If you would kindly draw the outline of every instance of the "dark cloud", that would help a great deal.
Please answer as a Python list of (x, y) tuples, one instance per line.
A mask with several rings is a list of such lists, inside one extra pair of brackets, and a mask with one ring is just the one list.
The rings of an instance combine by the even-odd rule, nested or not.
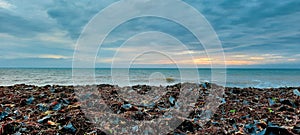
[(260, 1), (254, 0), (247, 0), (209, 1), (193, 2), (188, 0), (187, 2), (197, 7), (199, 11), (205, 15), (216, 31), (222, 43), (224, 48), (228, 53), (228, 54), (241, 51), (249, 53), (253, 51), (263, 54), (268, 52), (290, 54), (298, 53), (300, 40), (296, 40), (300, 35), (300, 23), (299, 25), (300, 18), (295, 16), (300, 16), (300, 1), (293, 0), (281, 1), (280, 2), (269, 0)]
[(47, 10), (48, 15), (57, 21), (57, 22), (60, 26), (61, 29), (65, 29), (69, 32), (69, 36), (73, 39), (77, 39), (81, 33), (82, 29), (89, 21), (94, 15), (113, 1), (95, 0), (91, 0), (83, 2), (79, 1), (74, 1), (56, 0), (52, 6)]
[(1, 11), (0, 9), (0, 33), (7, 33), (7, 34), (16, 36), (21, 37), (30, 37), (40, 33), (48, 32), (51, 30), (47, 27), (49, 26), (43, 22), (40, 22), (33, 19), (27, 19), (20, 16), (13, 15), (7, 12)]
[[(189, 44), (191, 42), (197, 42), (197, 40), (193, 34), (187, 29), (181, 25), (177, 23), (170, 20), (165, 19), (158, 17), (142, 17), (138, 18), (135, 18), (124, 23), (117, 27), (110, 33), (109, 34), (104, 42), (105, 44), (110, 45), (112, 40), (117, 39), (122, 39), (117, 41), (115, 45), (120, 45), (129, 38), (135, 35), (143, 32), (152, 31), (157, 31), (169, 34), (174, 37), (176, 38), (185, 44)], [(114, 46), (117, 47), (119, 46)]]

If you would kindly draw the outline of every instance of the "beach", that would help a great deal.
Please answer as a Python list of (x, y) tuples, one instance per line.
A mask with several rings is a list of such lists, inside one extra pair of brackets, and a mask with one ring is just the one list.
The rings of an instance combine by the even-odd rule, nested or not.
[[(88, 103), (96, 102), (95, 98), (100, 95), (113, 112), (127, 119), (144, 120), (152, 120), (162, 115), (176, 104), (179, 92), (185, 90), (181, 88), (181, 83), (167, 86), (161, 86), (161, 88), (167, 91), (157, 102), (150, 106), (142, 106), (133, 104), (119, 96), (118, 90), (124, 88), (107, 84), (83, 86), (72, 86), (52, 85), (38, 86), (21, 84), (9, 86), (0, 86), (0, 126), (1, 124), (0, 134), (98, 134), (105, 134), (99, 127), (94, 125), (86, 116), (82, 109), (86, 102), (82, 102), (83, 97), (76, 94), (75, 90), (79, 88), (84, 91), (93, 87), (97, 90), (87, 95), (87, 99)], [(224, 88), (224, 93), (220, 99), (221, 104), (207, 122), (201, 125), (196, 122), (202, 119), (198, 117), (201, 113), (201, 109), (208, 103), (205, 102), (210, 90), (223, 87), (208, 83), (198, 84), (196, 89), (199, 93), (199, 98), (195, 104), (194, 109), (189, 115), (187, 120), (185, 120), (174, 130), (168, 134), (263, 134), (300, 134), (300, 87), (263, 88), (246, 88), (228, 87)], [(134, 90), (139, 94), (144, 95), (159, 87), (158, 86), (136, 85), (125, 87), (128, 89)], [(135, 132), (140, 133), (157, 134), (155, 130), (148, 131), (141, 129), (134, 131), (127, 131), (129, 134)], [(107, 131), (111, 134), (118, 134), (114, 131)], [(115, 125), (106, 125), (107, 129)], [(138, 111), (143, 110), (141, 115)], [(119, 125), (123, 122), (114, 124)]]
[(0, 135), (115, 135), (159, 135), (163, 134), (172, 135), (300, 135), (300, 39), (300, 0), (277, 1), (267, 0), (229, 0), (225, 1), (219, 0), (115, 0), (69, 1), (65, 0), (21, 2), (16, 0), (0, 0), (0, 120)]

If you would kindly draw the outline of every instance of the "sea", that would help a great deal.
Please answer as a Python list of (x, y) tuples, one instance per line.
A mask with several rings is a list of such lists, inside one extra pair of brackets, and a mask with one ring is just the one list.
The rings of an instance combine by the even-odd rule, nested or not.
[[(110, 84), (122, 86), (130, 85), (129, 86), (141, 84), (142, 85), (151, 85), (162, 86), (171, 85), (184, 82), (194, 82), (198, 83), (211, 82), (216, 83), (228, 87), (238, 87), (242, 88), (249, 87), (263, 88), (294, 87), (300, 87), (300, 69), (246, 69), (241, 68), (219, 69), (211, 69), (207, 68), (195, 69), (157, 68), (136, 68), (126, 69), (122, 68), (118, 69), (100, 68), (75, 70), (71, 68), (0, 68), (0, 86), (8, 86), (18, 84), (39, 85), (37, 86), (50, 85), (82, 85), (105, 84)], [(90, 78), (81, 77), (80, 81), (74, 80), (76, 73), (85, 70), (93, 71), (93, 82)], [(191, 75), (185, 74), (187, 73), (191, 73)]]

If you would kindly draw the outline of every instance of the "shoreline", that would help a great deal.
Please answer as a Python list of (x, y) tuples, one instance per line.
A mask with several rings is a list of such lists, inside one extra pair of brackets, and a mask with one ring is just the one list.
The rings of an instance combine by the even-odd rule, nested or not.
[(266, 87), (248, 86), (222, 86), (216, 83), (212, 83), (204, 81), (200, 83), (190, 82), (182, 82), (166, 83), (166, 85), (151, 85), (140, 83), (133, 84), (129, 85), (123, 85), (125, 86), (120, 85), (116, 85), (109, 83), (89, 84), (75, 84), (77, 85), (71, 84), (38, 84), (40, 85), (24, 83), (9, 84), (5, 85), (6, 84), (0, 84), (0, 87), (11, 87), (20, 85), (33, 86), (38, 87), (53, 86), (70, 87), (87, 86), (107, 85), (115, 86), (120, 87), (130, 87), (139, 85), (143, 85), (152, 87), (163, 87), (172, 86), (174, 85), (188, 83), (200, 85), (205, 83), (214, 84), (214, 85), (223, 87), (227, 89), (231, 88), (248, 89), (250, 88), (255, 89), (283, 89), (288, 88), (292, 89), (293, 88), (295, 89), (300, 88), (300, 84), (298, 87), (297, 85), (291, 86), (278, 86)]
[[(225, 74), (226, 76), (226, 84), (224, 80), (220, 82), (211, 78), (212, 77), (212, 73), (210, 69), (198, 69), (198, 78), (191, 78), (192, 76), (186, 78), (182, 77), (179, 71), (180, 69), (176, 70), (171, 69), (149, 68), (146, 69), (142, 68), (135, 68), (130, 70), (128, 75), (117, 75), (116, 77), (128, 76), (129, 80), (122, 82), (116, 83), (112, 78), (112, 71), (108, 69), (97, 68), (91, 71), (95, 72), (95, 82), (92, 82), (83, 76), (78, 78), (78, 82), (73, 79), (72, 74), (72, 69), (59, 69), (47, 68), (39, 69), (41, 68), (27, 69), (18, 68), (12, 69), (0, 69), (0, 73), (2, 76), (0, 79), (0, 85), (11, 86), (11, 85), (23, 83), (41, 86), (48, 85), (71, 85), (100, 84), (117, 84), (120, 86), (144, 84), (149, 85), (157, 85), (161, 84), (165, 86), (169, 85), (173, 85), (177, 83), (190, 82), (201, 83), (205, 82), (216, 83), (225, 87), (233, 87), (246, 88), (250, 87), (261, 88), (268, 88), (291, 87), (300, 87), (300, 82), (299, 84), (300, 76), (300, 69), (263, 69), (249, 69), (245, 68), (235, 69), (227, 69), (226, 73), (221, 70), (216, 70), (216, 75), (220, 75)], [(170, 82), (164, 80), (160, 76), (156, 76), (155, 72), (158, 72), (165, 76), (165, 79), (171, 78), (175, 80)], [(181, 69), (185, 72), (190, 72), (189, 69)], [(120, 70), (115, 72), (123, 72), (123, 69), (118, 69)]]
[[(199, 109), (194, 110), (189, 117), (195, 121), (185, 121), (170, 134), (177, 133), (183, 133), (202, 134), (208, 132), (212, 134), (251, 134), (256, 133), (267, 134), (269, 133), (300, 134), (300, 97), (299, 93), (300, 87), (272, 88), (248, 88), (226, 87), (223, 97), (223, 104), (219, 106), (217, 110), (208, 122), (201, 126), (194, 122), (200, 119), (196, 116), (205, 103), (205, 98), (199, 99), (196, 105)], [(74, 86), (69, 86), (53, 85), (39, 86), (20, 84), (10, 86), (0, 86), (0, 103), (2, 107), (0, 110), (0, 126), (1, 124), (0, 134), (9, 134), (18, 133), (29, 134), (44, 133), (53, 134), (57, 133), (66, 134), (104, 133), (101, 130), (94, 126), (86, 120), (84, 113), (81, 109), (82, 103), (79, 102), (78, 98), (74, 92)], [(141, 106), (132, 105), (128, 108), (124, 108), (125, 100), (118, 97), (115, 89), (123, 88), (107, 84), (95, 85), (102, 96), (105, 95), (105, 100), (109, 106), (114, 106), (117, 102), (117, 108), (112, 108), (114, 112), (121, 111), (120, 115), (124, 115), (125, 118), (133, 118), (143, 120), (150, 120), (154, 118), (164, 111), (160, 109), (160, 112), (149, 117), (146, 114), (153, 110), (158, 108), (156, 104), (151, 107), (143, 108), (145, 111), (145, 115), (138, 117), (136, 115), (136, 108), (141, 108)], [(137, 85), (132, 86), (126, 86), (142, 94), (146, 94), (156, 87), (155, 86)], [(176, 102), (176, 95), (168, 94), (160, 99), (164, 104), (160, 107), (167, 108), (174, 106), (169, 100), (170, 95), (174, 97)], [(209, 94), (205, 91), (215, 84), (206, 83), (204, 88), (204, 84), (199, 85), (199, 93), (205, 97)], [(182, 84), (169, 85), (170, 93), (178, 92)], [(90, 86), (78, 86), (84, 89)]]

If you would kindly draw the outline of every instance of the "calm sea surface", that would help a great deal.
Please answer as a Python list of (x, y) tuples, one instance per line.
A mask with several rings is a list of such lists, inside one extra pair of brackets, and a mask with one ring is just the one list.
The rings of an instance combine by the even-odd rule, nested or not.
[[(129, 72), (127, 69), (113, 69), (114, 77), (120, 80), (120, 78), (128, 78), (129, 81), (123, 84), (132, 85), (138, 84), (157, 85), (167, 85), (182, 82), (195, 82), (196, 78), (184, 76), (180, 73), (195, 73), (191, 71), (198, 71), (199, 78), (199, 82), (211, 82), (212, 70), (214, 73), (214, 75), (222, 74), (226, 74), (226, 86), (231, 87), (258, 87), (262, 88), (273, 87), (300, 86), (300, 69), (229, 69), (223, 70), (197, 69), (199, 70), (191, 69), (157, 69), (151, 68), (145, 69), (139, 68), (141, 69), (129, 69)], [(67, 85), (75, 85), (72, 76), (72, 68), (0, 68), (0, 85), (11, 85), (25, 83), (25, 84), (42, 85), (52, 84)], [(104, 84), (102, 83), (114, 84), (114, 81), (112, 77), (112, 69), (95, 69), (95, 76), (97, 84)], [(90, 84), (91, 82), (83, 77), (82, 78), (79, 84)], [(128, 74), (119, 74), (118, 70), (119, 71), (123, 71), (126, 70), (128, 71)], [(167, 82), (165, 78), (170, 78), (174, 79), (173, 82)], [(219, 78), (214, 78), (217, 83)], [(194, 74), (190, 76), (196, 76)]]

